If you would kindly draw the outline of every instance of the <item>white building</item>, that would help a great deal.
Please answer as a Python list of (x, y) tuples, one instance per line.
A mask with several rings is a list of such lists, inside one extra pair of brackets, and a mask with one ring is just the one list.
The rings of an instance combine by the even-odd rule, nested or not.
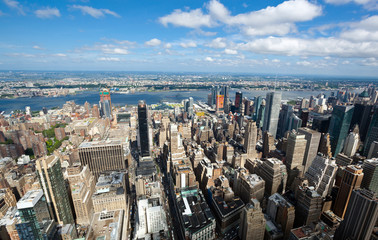
[(351, 132), (347, 137), (345, 141), (344, 150), (343, 148), (343, 153), (349, 157), (350, 157), (354, 156), (358, 148), (360, 139), (358, 133)]

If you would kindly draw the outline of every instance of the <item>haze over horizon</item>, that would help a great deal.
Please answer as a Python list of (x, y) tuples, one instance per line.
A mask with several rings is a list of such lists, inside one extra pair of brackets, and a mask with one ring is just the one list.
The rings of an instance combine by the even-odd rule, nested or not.
[(27, 1), (3, 0), (0, 4), (0, 30), (2, 34), (0, 42), (0, 70), (108, 71), (207, 72), (213, 73), (220, 72), (262, 74), (317, 75), (365, 77), (375, 77), (378, 73), (378, 5), (376, 0), (328, 0), (314, 1), (300, 0), (278, 1), (221, 1), (217, 0), (203, 1), (79, 1), (72, 0), (49, 3), (38, 1), (31, 3)]

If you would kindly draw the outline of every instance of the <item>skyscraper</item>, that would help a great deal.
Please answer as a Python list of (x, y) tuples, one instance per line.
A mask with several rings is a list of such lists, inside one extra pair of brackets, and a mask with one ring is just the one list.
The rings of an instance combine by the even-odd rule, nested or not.
[(290, 130), (292, 129), (289, 129), (290, 118), (293, 112), (293, 106), (291, 105), (285, 104), (281, 106), (283, 107), (282, 108), (280, 112), (279, 117), (277, 133), (277, 138), (282, 138), (284, 135), (286, 131)]
[(329, 130), (331, 143), (331, 147), (332, 153), (334, 157), (339, 153), (341, 152), (344, 145), (344, 142), (348, 134), (350, 125), (354, 110), (354, 106), (351, 105), (347, 106), (342, 105), (338, 105), (334, 107), (332, 114)]
[(362, 180), (364, 175), (363, 170), (360, 166), (354, 165), (348, 165), (344, 171), (344, 172), (340, 188), (339, 188), (337, 197), (335, 203), (333, 212), (337, 215), (342, 218), (344, 218), (345, 212), (346, 210), (353, 190), (360, 187)]
[(227, 113), (228, 113), (230, 109), (229, 108), (229, 90), (228, 86), (223, 86), (221, 91), (221, 95), (225, 96), (224, 97), (224, 112)]
[(307, 128), (300, 128), (297, 133), (305, 135), (305, 139), (307, 140), (305, 153), (303, 162), (304, 168), (304, 172), (306, 172), (317, 154), (320, 142), (321, 137), (321, 133), (317, 131)]
[(295, 216), (295, 207), (281, 195), (277, 193), (275, 193), (269, 197), (267, 207), (267, 213), (276, 223), (281, 225), (282, 226), (282, 230), (284, 233), (286, 239), (290, 235), (290, 231), (293, 227)]
[(235, 111), (239, 113), (240, 113), (242, 102), (242, 92), (238, 91), (237, 93), (236, 91), (235, 98)]
[(266, 94), (266, 107), (265, 111), (263, 127), (263, 131), (267, 131), (272, 134), (275, 138), (276, 136), (280, 109), (281, 99), (281, 93), (279, 92), (271, 92)]
[(361, 188), (365, 188), (370, 190), (376, 193), (378, 193), (378, 159), (367, 159), (369, 160), (365, 160), (363, 164), (363, 170), (364, 176), (361, 184)]
[(370, 148), (370, 147), (374, 141), (378, 141), (378, 107), (376, 107), (374, 111), (372, 119), (369, 126), (364, 145), (364, 153), (363, 151), (364, 156), (367, 156), (369, 152)]
[(321, 214), (322, 208), (322, 197), (315, 191), (313, 187), (307, 187), (305, 188), (299, 187), (298, 196), (298, 200), (296, 209), (295, 214), (295, 226), (309, 225), (314, 222), (317, 222)]
[(17, 202), (17, 207), (21, 220), (21, 222), (16, 223), (16, 227), (18, 234), (19, 239), (27, 240), (42, 239), (56, 239), (57, 235), (56, 226), (54, 222), (51, 218), (45, 197), (42, 190), (33, 190), (28, 192)]
[(248, 120), (245, 136), (244, 145), (244, 149), (246, 150), (248, 158), (253, 159), (257, 157), (256, 145), (257, 139), (257, 128), (256, 123), (250, 120), (249, 122)]
[(304, 173), (303, 172), (303, 164), (305, 153), (307, 141), (305, 138), (305, 135), (302, 135), (297, 133), (293, 130), (289, 135), (287, 143), (287, 149), (286, 153), (285, 164), (287, 168), (288, 174), (288, 182), (287, 186), (291, 186), (292, 183), (295, 177), (297, 177), (300, 172)]
[(241, 214), (240, 227), (239, 232), (239, 236), (241, 240), (262, 240), (264, 239), (265, 229), (265, 225), (266, 221), (262, 212), (262, 210), (260, 206), (260, 202), (256, 199), (252, 199), (251, 203), (248, 203), (243, 210)]
[(347, 156), (349, 157), (353, 157), (358, 149), (359, 144), (360, 140), (359, 134), (354, 132), (351, 132), (347, 137), (345, 142), (344, 147), (342, 152)]
[(84, 166), (88, 165), (90, 170), (97, 180), (99, 176), (102, 171), (117, 170), (121, 170), (126, 168), (126, 158), (124, 155), (124, 149), (122, 143), (119, 141), (114, 140), (112, 141), (104, 141), (84, 142), (80, 144), (78, 149), (80, 162)]
[(100, 104), (99, 102), (101, 112), (101, 116), (104, 116), (110, 119), (112, 118), (112, 110), (110, 93), (109, 89), (102, 89), (100, 92)]
[(378, 216), (378, 200), (375, 193), (365, 189), (359, 189), (353, 191), (351, 195), (349, 203), (346, 211), (344, 219), (341, 223), (339, 227), (336, 231), (334, 239), (336, 240), (349, 239), (370, 240), (375, 226), (377, 222)]
[(257, 121), (258, 113), (259, 113), (259, 109), (260, 109), (263, 98), (260, 96), (256, 97), (254, 99), (254, 104), (253, 108), (254, 106), (253, 119), (255, 121)]
[(66, 186), (61, 168), (61, 164), (59, 158), (53, 155), (41, 158), (36, 161), (36, 167), (41, 186), (43, 190), (49, 206), (50, 210), (59, 224), (69, 224), (74, 223), (74, 219)]
[(139, 125), (138, 130), (139, 128), (139, 133), (138, 137), (140, 149), (141, 156), (144, 157), (150, 156), (150, 147), (149, 134), (148, 117), (147, 104), (143, 101), (139, 101), (138, 106), (138, 121)]
[(357, 125), (358, 125), (360, 130), (359, 132), (361, 139), (361, 141), (365, 141), (370, 122), (371, 122), (372, 113), (373, 109), (373, 105), (365, 103), (356, 103), (354, 106), (354, 111), (350, 126), (350, 130), (354, 130), (352, 129)]

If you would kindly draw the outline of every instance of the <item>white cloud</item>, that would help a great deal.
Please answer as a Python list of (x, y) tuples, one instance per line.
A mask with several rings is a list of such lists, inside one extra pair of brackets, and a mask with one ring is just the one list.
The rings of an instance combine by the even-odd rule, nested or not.
[(112, 57), (99, 57), (101, 58), (97, 58), (97, 60), (102, 61), (113, 62), (117, 62), (121, 61), (120, 58)]
[(231, 49), (225, 49), (224, 52), (225, 54), (234, 55), (238, 54), (237, 50)]
[(180, 46), (184, 48), (192, 48), (197, 47), (197, 44), (195, 42), (191, 41), (187, 42), (180, 43)]
[(306, 66), (307, 66), (311, 65), (311, 62), (307, 61), (300, 61), (296, 62), (297, 65)]
[(24, 15), (25, 15), (25, 13), (22, 6), (18, 1), (12, 0), (3, 0), (6, 5), (10, 8), (17, 10), (19, 14)]
[(159, 22), (165, 26), (168, 26), (168, 24), (171, 24), (175, 26), (181, 26), (191, 28), (198, 28), (204, 26), (209, 27), (213, 26), (213, 24), (211, 19), (209, 15), (204, 15), (201, 9), (195, 9), (188, 12), (184, 12), (178, 9), (177, 8), (174, 12), (168, 15), (159, 18)]
[(108, 54), (124, 55), (129, 54), (129, 51), (127, 49), (123, 48), (119, 48), (115, 47), (117, 48), (104, 48), (102, 49), (103, 53)]
[(161, 40), (157, 39), (158, 38), (154, 38), (150, 40), (145, 42), (145, 45), (150, 46), (159, 46), (161, 44)]
[(376, 58), (372, 57), (372, 58), (363, 59), (361, 63), (362, 65), (367, 66), (378, 66), (378, 58)]
[(37, 17), (40, 18), (44, 19), (56, 17), (60, 17), (61, 16), (60, 12), (57, 8), (53, 8), (47, 7), (46, 8), (37, 10), (34, 12)]
[(85, 16), (87, 14), (95, 18), (100, 18), (105, 16), (106, 14), (111, 15), (115, 17), (120, 17), (118, 14), (108, 9), (97, 9), (89, 6), (77, 5), (72, 5), (71, 7), (72, 9), (76, 9), (80, 10)]
[(378, 15), (374, 15), (374, 16), (369, 17), (359, 22), (351, 23), (350, 25), (350, 29), (345, 31), (341, 33), (341, 37), (349, 40), (358, 42), (365, 41), (378, 41)]
[(186, 12), (180, 10), (176, 10), (169, 15), (160, 18), (159, 21), (166, 26), (170, 23), (176, 26), (189, 27), (189, 28), (210, 27), (216, 26), (221, 23), (227, 26), (240, 28), (245, 34), (254, 36), (259, 35), (284, 35), (296, 31), (295, 23), (307, 21), (314, 19), (322, 14), (322, 8), (318, 5), (311, 3), (306, 0), (292, 0), (286, 1), (276, 6), (270, 6), (264, 9), (257, 11), (253, 11), (232, 16), (230, 11), (221, 3), (217, 0), (211, 0), (206, 6), (209, 14), (204, 14), (201, 9), (197, 9)]
[(272, 62), (275, 63), (279, 63), (282, 62), (278, 59), (273, 59)]
[(253, 40), (249, 42), (238, 44), (238, 49), (261, 54), (269, 54), (293, 56), (325, 56), (348, 57), (359, 57), (363, 58), (368, 57), (378, 57), (378, 42), (354, 42), (338, 38), (328, 38), (306, 39), (282, 37), (270, 37), (268, 38), (264, 38)]
[(213, 62), (215, 60), (211, 57), (207, 57), (206, 56), (205, 61), (209, 62)]
[(218, 38), (213, 39), (210, 43), (205, 46), (207, 46), (213, 48), (225, 48), (227, 45), (226, 41), (225, 43), (225, 38), (218, 37)]
[(165, 45), (164, 43), (164, 48), (168, 49), (172, 47), (172, 44), (170, 43), (166, 43)]
[(57, 54), (52, 54), (52, 56), (61, 57), (65, 57), (68, 55), (61, 53), (55, 53)]
[(43, 50), (45, 49), (37, 45), (35, 45), (34, 44), (33, 49), (42, 50)]
[(204, 31), (202, 29), (198, 29), (198, 28), (193, 30), (189, 33), (192, 35), (209, 36), (207, 37), (212, 36), (214, 36), (218, 33), (216, 32)]

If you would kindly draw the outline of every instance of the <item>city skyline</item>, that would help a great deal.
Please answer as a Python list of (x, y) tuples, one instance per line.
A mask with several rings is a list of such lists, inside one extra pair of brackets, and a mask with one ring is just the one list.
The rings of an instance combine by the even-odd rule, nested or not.
[(3, 34), (0, 44), (0, 70), (85, 70), (130, 71), (239, 72), (262, 74), (290, 74), (372, 76), (377, 74), (378, 41), (377, 11), (378, 7), (375, 1), (344, 1), (328, 0), (316, 2), (302, 0), (263, 2), (229, 2), (216, 0), (183, 2), (168, 1), (160, 2), (130, 2), (114, 1), (105, 3), (98, 1), (71, 1), (48, 4), (41, 2), (29, 3), (25, 1), (3, 0), (0, 4), (0, 29)]

